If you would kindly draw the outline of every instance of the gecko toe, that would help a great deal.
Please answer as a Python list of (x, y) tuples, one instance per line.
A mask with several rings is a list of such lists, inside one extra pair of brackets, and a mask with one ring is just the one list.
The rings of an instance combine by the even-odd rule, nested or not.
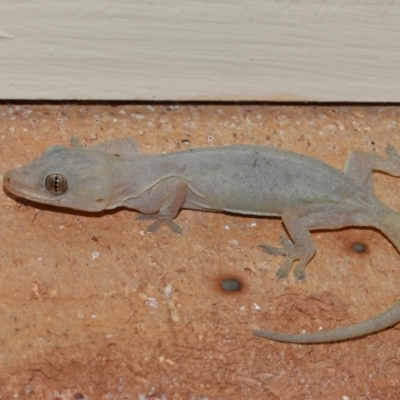
[(284, 236), (281, 236), (281, 241), (282, 247), (277, 247), (269, 245), (264, 244), (260, 244), (260, 247), (267, 253), (271, 255), (284, 255), (289, 256), (293, 252), (294, 246), (293, 242), (289, 239)]
[(172, 221), (167, 221), (165, 224), (175, 233), (182, 236), (183, 230), (180, 225), (179, 225)]
[(276, 278), (279, 280), (281, 280), (287, 278), (289, 274), (291, 266), (293, 262), (293, 259), (289, 258), (287, 258), (281, 267), (277, 270), (276, 274)]
[(264, 244), (260, 244), (260, 246), (265, 253), (272, 255), (287, 255), (287, 254), (286, 250), (282, 247), (276, 247)]
[(145, 229), (145, 233), (153, 233), (155, 232), (161, 227), (162, 223), (161, 221), (157, 220), (151, 224)]
[(293, 271), (293, 274), (297, 282), (298, 281), (305, 281), (306, 279), (305, 266), (301, 265), (299, 265), (295, 267)]

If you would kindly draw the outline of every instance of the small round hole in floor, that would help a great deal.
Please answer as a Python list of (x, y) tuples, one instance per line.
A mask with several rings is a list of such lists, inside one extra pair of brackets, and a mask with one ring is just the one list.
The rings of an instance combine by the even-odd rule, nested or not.
[(361, 253), (365, 252), (366, 248), (367, 247), (363, 244), (361, 243), (356, 243), (352, 245), (352, 249), (356, 252)]
[(236, 291), (240, 290), (241, 285), (239, 281), (235, 279), (226, 279), (222, 281), (221, 282), (221, 289), (228, 291)]

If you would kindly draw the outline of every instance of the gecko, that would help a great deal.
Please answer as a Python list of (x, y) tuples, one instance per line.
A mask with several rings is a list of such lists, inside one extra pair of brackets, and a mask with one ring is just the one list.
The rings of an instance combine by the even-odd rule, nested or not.
[[(46, 149), (40, 157), (24, 166), (7, 172), (3, 178), (4, 189), (17, 196), (41, 203), (91, 212), (124, 207), (138, 211), (138, 220), (152, 220), (145, 232), (154, 232), (166, 224), (173, 232), (181, 234), (183, 229), (173, 220), (182, 208), (202, 211), (223, 212), (266, 217), (280, 217), (290, 237), (282, 236), (281, 247), (260, 245), (269, 254), (286, 256), (284, 263), (276, 272), (277, 279), (287, 278), (294, 264), (293, 275), (298, 282), (306, 278), (305, 267), (314, 256), (316, 249), (310, 231), (339, 229), (345, 227), (372, 227), (382, 232), (400, 252), (400, 213), (384, 205), (374, 195), (372, 177), (374, 171), (381, 171), (393, 176), (400, 177), (400, 156), (392, 145), (386, 146), (386, 156), (352, 150), (347, 160), (344, 172), (316, 159), (290, 151), (274, 147), (253, 145), (238, 145), (192, 149), (175, 152), (151, 155), (141, 154), (133, 137), (103, 142), (88, 148), (75, 139), (71, 141), (72, 148), (57, 145)], [(278, 341), (296, 343), (314, 343), (335, 342), (357, 338), (386, 329), (400, 322), (400, 299), (394, 305), (377, 315), (359, 323), (323, 331), (304, 333), (282, 333), (263, 330), (253, 331), (255, 335)]]

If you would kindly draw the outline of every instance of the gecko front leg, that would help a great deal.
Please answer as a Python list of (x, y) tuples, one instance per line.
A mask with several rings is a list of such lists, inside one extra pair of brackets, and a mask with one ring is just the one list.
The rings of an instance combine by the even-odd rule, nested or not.
[(173, 220), (179, 212), (185, 200), (187, 191), (187, 186), (186, 181), (178, 177), (169, 177), (161, 181), (146, 191), (137, 198), (131, 199), (126, 202), (127, 207), (140, 211), (136, 219), (139, 220), (156, 220), (146, 228), (144, 232), (152, 233), (158, 230), (162, 225), (166, 225), (174, 232), (178, 234), (182, 234), (182, 228), (177, 224)]

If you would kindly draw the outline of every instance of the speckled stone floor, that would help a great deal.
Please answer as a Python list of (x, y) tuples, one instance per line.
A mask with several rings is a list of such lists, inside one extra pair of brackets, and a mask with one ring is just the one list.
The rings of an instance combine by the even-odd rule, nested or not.
[[(351, 324), (384, 310), (400, 297), (400, 255), (383, 235), (371, 229), (346, 229), (328, 232), (313, 232), (318, 252), (307, 268), (307, 280), (298, 284), (291, 275), (287, 280), (276, 282), (275, 273), (284, 258), (264, 254), (258, 246), (262, 242), (277, 244), (284, 229), (279, 219), (258, 218), (183, 210), (176, 219), (185, 231), (180, 237), (164, 227), (154, 234), (143, 234), (147, 223), (135, 221), (135, 211), (123, 209), (97, 214), (64, 210), (15, 199), (1, 191), (0, 196), (1, 217), (0, 320), (0, 398), (59, 399), (331, 399), (398, 399), (400, 394), (400, 334), (397, 327), (354, 341), (322, 345), (294, 345), (278, 343), (252, 336), (252, 329), (259, 328), (288, 332), (313, 331)], [(380, 106), (166, 105), (46, 105), (1, 104), (0, 109), (0, 174), (26, 163), (54, 144), (68, 145), (72, 135), (88, 146), (107, 140), (132, 136), (138, 141), (141, 152), (148, 154), (200, 147), (236, 144), (272, 145), (316, 157), (342, 169), (351, 149), (382, 153), (388, 141), (400, 150), (400, 107)], [(376, 173), (374, 179), (377, 196), (390, 207), (400, 210), (400, 179)], [(234, 279), (241, 283), (241, 290), (228, 292), (221, 289), (220, 282), (226, 279)], [(358, 254), (352, 247), (356, 243), (364, 243), (365, 251)]]

